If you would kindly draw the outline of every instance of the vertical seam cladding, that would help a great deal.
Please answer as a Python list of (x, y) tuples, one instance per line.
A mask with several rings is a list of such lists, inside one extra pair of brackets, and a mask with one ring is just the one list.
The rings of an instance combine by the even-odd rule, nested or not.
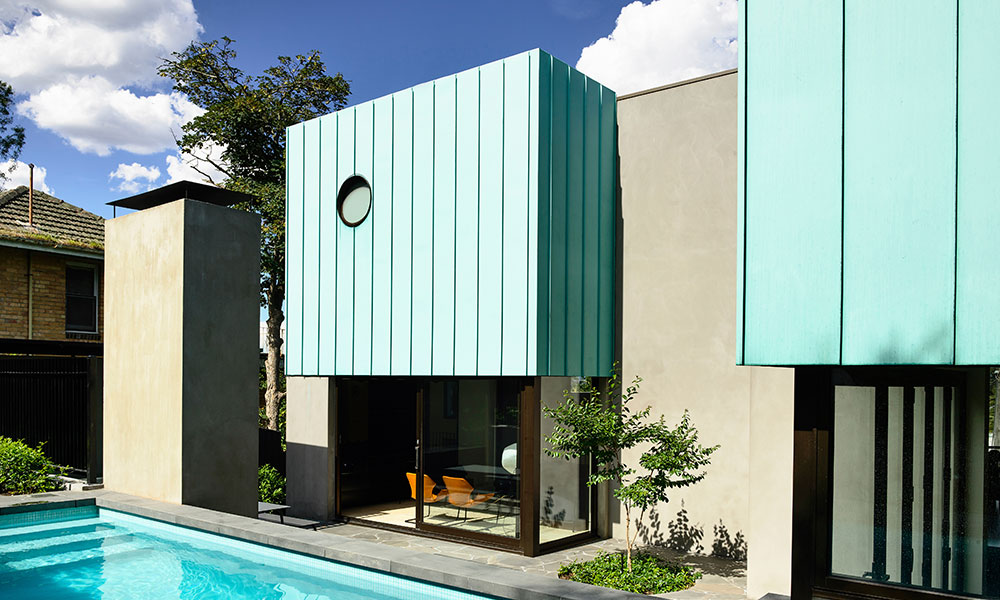
[(481, 178), (482, 168), (481, 149), (482, 137), (481, 66), (476, 69), (477, 77), (477, 168), (476, 193), (477, 197), (476, 230), (477, 235), (476, 242), (476, 305), (475, 336), (475, 373), (478, 377), (480, 352), (479, 343), (479, 319), (480, 315), (479, 290), (481, 281), (480, 272), (481, 249), (480, 245), (481, 195)]
[[(350, 345), (351, 369), (351, 374), (354, 375), (356, 362), (355, 349), (355, 343), (357, 320), (356, 302), (357, 286), (357, 271), (356, 267), (357, 253), (356, 245), (357, 239), (357, 226), (350, 227), (351, 237), (351, 272), (352, 276), (351, 283), (351, 341)], [(353, 141), (352, 142), (352, 165), (350, 178), (357, 173), (357, 110), (352, 108), (351, 112)]]
[(546, 339), (544, 375), (551, 375), (552, 322), (552, 248), (553, 226), (552, 218), (553, 212), (552, 206), (553, 202), (553, 153), (554, 149), (553, 136), (554, 127), (553, 122), (553, 111), (554, 95), (552, 89), (554, 78), (553, 79), (554, 60), (550, 56), (547, 60), (549, 71), (547, 108), (549, 113), (548, 118), (549, 131), (546, 150), (548, 157), (548, 208), (547, 225), (549, 229), (547, 244), (547, 257), (545, 268), (547, 290), (546, 311), (546, 320), (545, 325), (547, 333)]
[(415, 91), (412, 87), (409, 91), (410, 95), (411, 114), (410, 125), (411, 140), (410, 157), (410, 232), (409, 241), (410, 245), (409, 260), (410, 273), (409, 282), (410, 291), (409, 296), (409, 337), (408, 374), (413, 375), (413, 295), (414, 233), (414, 162), (415, 156), (414, 152), (415, 146), (415, 110), (416, 96)]
[(844, 322), (846, 267), (845, 259), (846, 207), (846, 135), (847, 131), (846, 124), (846, 37), (847, 21), (846, 16), (847, 10), (846, 6), (847, 0), (842, 0), (842, 32), (841, 47), (842, 51), (841, 64), (841, 167), (840, 194), (841, 198), (840, 233), (840, 298), (838, 364), (844, 364)]
[(373, 371), (375, 341), (374, 336), (374, 299), (375, 293), (374, 289), (375, 275), (375, 222), (375, 184), (374, 180), (375, 162), (376, 124), (376, 105), (372, 101), (371, 108), (372, 117), (371, 128), (371, 157), (369, 177), (374, 181), (369, 181), (370, 189), (370, 211), (371, 227), (370, 262), (369, 327), (369, 352), (368, 375)]
[(565, 165), (564, 172), (565, 186), (563, 192), (563, 272), (563, 306), (562, 315), (563, 319), (562, 344), (563, 348), (562, 359), (562, 369), (564, 374), (568, 374), (569, 366), (568, 325), (569, 281), (568, 277), (569, 249), (569, 174), (570, 170), (569, 159), (569, 133), (570, 127), (569, 112), (571, 85), (571, 71), (569, 66), (565, 64), (566, 70), (565, 116), (564, 139), (564, 161)]
[(430, 295), (431, 299), (430, 320), (430, 353), (429, 357), (430, 373), (434, 375), (434, 354), (435, 292), (435, 257), (436, 217), (435, 213), (436, 201), (436, 130), (437, 126), (436, 103), (436, 82), (431, 82), (431, 98), (432, 102), (431, 119), (431, 184), (430, 188), (431, 194), (430, 254), (431, 274), (430, 282), (431, 286)]
[(458, 76), (454, 74), (453, 121), (454, 125), (453, 132), (453, 213), (452, 232), (453, 236), (452, 261), (452, 341), (451, 350), (452, 358), (451, 373), (454, 377), (456, 371), (456, 345), (457, 307), (458, 303), (457, 292), (457, 228), (458, 204), (457, 187), (458, 171), (457, 160), (458, 152), (457, 148), (458, 136)]
[(743, 284), (741, 314), (740, 364), (748, 364), (746, 353), (747, 323), (746, 315), (748, 291), (747, 255), (748, 245), (747, 241), (749, 229), (748, 225), (748, 183), (749, 179), (748, 162), (748, 154), (749, 138), (748, 134), (749, 110), (749, 93), (750, 83), (748, 75), (750, 63), (749, 58), (749, 7), (747, 2), (743, 2), (743, 11), (744, 39), (739, 41), (739, 50), (744, 56), (743, 114), (743, 185), (742, 194), (743, 216), (743, 243), (742, 270), (741, 275)]
[(393, 350), (394, 310), (393, 302), (394, 296), (394, 273), (395, 269), (394, 256), (394, 248), (395, 244), (394, 233), (395, 209), (395, 110), (395, 95), (391, 95), (389, 104), (390, 114), (390, 135), (389, 139), (390, 153), (390, 193), (391, 213), (389, 221), (389, 247), (390, 251), (389, 272), (389, 324), (388, 369), (389, 375), (393, 374), (392, 364)]
[(587, 219), (586, 211), (588, 207), (587, 196), (587, 154), (588, 98), (589, 78), (583, 75), (582, 113), (583, 115), (581, 131), (582, 136), (581, 153), (581, 169), (580, 226), (581, 239), (579, 260), (581, 268), (580, 273), (580, 320), (579, 324), (580, 334), (578, 350), (580, 370), (579, 375), (582, 376), (586, 374), (585, 328), (586, 320), (585, 308), (586, 304), (586, 249), (589, 236), (586, 235)]
[(504, 269), (505, 262), (504, 249), (506, 242), (504, 238), (505, 230), (505, 202), (506, 196), (505, 192), (506, 174), (505, 149), (507, 141), (505, 133), (506, 121), (506, 61), (501, 61), (501, 87), (500, 91), (501, 103), (501, 125), (500, 132), (501, 136), (500, 151), (501, 166), (500, 179), (500, 268), (499, 276), (500, 282), (500, 328), (499, 345), (500, 349), (497, 373), (501, 377), (504, 373), (504, 299), (505, 284)]
[(954, 126), (955, 130), (954, 165), (955, 188), (954, 219), (954, 248), (953, 283), (953, 307), (952, 364), (957, 364), (958, 310), (958, 295), (957, 291), (958, 283), (959, 255), (959, 204), (960, 200), (959, 189), (959, 172), (960, 168), (959, 155), (959, 129), (960, 109), (959, 100), (960, 68), (960, 8), (961, 0), (956, 0), (955, 5), (956, 12), (955, 29), (956, 38), (955, 45), (955, 98), (954, 102), (955, 110), (955, 121)]
[(301, 162), (301, 175), (303, 184), (300, 186), (301, 194), (299, 200), (301, 208), (299, 213), (301, 222), (300, 235), (300, 271), (301, 273), (299, 285), (300, 302), (299, 319), (300, 332), (299, 339), (300, 344), (299, 365), (300, 374), (304, 374), (303, 362), (304, 352), (304, 272), (305, 246), (304, 239), (305, 225), (304, 220), (305, 198), (304, 188), (305, 176), (305, 155), (306, 145), (305, 124), (300, 126), (302, 131), (301, 142), (301, 155), (303, 159)]
[[(528, 54), (527, 61), (527, 83), (526, 108), (527, 118), (526, 147), (527, 165), (529, 170), (525, 180), (526, 186), (526, 193), (525, 200), (526, 214), (525, 267), (525, 299), (524, 303), (525, 313), (524, 346), (525, 350), (524, 359), (524, 372), (528, 373), (528, 358), (530, 353), (529, 340), (529, 332), (532, 325), (529, 323), (531, 278), (530, 254), (531, 234), (530, 224), (532, 207), (531, 202), (531, 171), (534, 170), (537, 174), (537, 167), (533, 168), (531, 160), (531, 108), (532, 104), (531, 83), (531, 66), (532, 54)], [(537, 289), (536, 291), (536, 304), (537, 302)], [(536, 348), (537, 346), (537, 333), (536, 335)]]
[[(338, 308), (340, 304), (340, 279), (338, 266), (340, 265), (340, 208), (337, 206), (337, 216), (333, 221), (333, 229), (334, 233), (333, 240), (334, 253), (333, 268), (333, 354), (333, 374), (337, 376), (337, 332), (340, 325), (340, 317)], [(340, 181), (340, 113), (334, 113), (333, 126), (333, 146), (336, 150), (333, 162), (333, 181)], [(337, 195), (340, 196), (340, 190), (337, 190)]]
[[(601, 197), (603, 189), (602, 184), (602, 168), (603, 158), (602, 149), (603, 133), (602, 129), (604, 96), (602, 86), (598, 85), (598, 115), (597, 138), (597, 203), (596, 207), (597, 225), (597, 278), (596, 295), (597, 311), (596, 315), (597, 323), (596, 331), (597, 343), (595, 347), (595, 359), (598, 371), (603, 368), (600, 364), (603, 344), (603, 338), (601, 334), (601, 314), (602, 276), (603, 272), (602, 265), (603, 260), (602, 251), (602, 216)], [(601, 373), (594, 372), (595, 376)]]
[(322, 128), (322, 118), (317, 121), (317, 165), (319, 166), (317, 176), (317, 188), (318, 192), (317, 203), (317, 270), (317, 308), (316, 327), (317, 335), (316, 374), (321, 376), (320, 359), (320, 349), (322, 345), (317, 333), (321, 331), (322, 313), (322, 276), (323, 272), (322, 251), (323, 246), (322, 215), (323, 184), (322, 171), (322, 143), (323, 139)]

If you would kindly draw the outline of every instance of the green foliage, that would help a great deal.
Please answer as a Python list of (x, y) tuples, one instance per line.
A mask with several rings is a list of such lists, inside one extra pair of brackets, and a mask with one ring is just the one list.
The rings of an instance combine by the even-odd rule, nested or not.
[(558, 573), (561, 578), (641, 594), (658, 594), (679, 591), (692, 587), (702, 574), (689, 567), (662, 562), (656, 556), (645, 553), (637, 553), (632, 559), (632, 571), (626, 568), (626, 556), (621, 553), (602, 553), (590, 561), (576, 562), (561, 566)]
[(286, 490), (285, 492), (286, 479), (272, 465), (266, 464), (259, 468), (258, 475), (259, 501), (277, 504), (283, 504), (286, 498)]
[(41, 444), (35, 449), (22, 442), (0, 436), (0, 494), (27, 494), (51, 491), (61, 489), (62, 484), (50, 476), (63, 474), (63, 468), (56, 465), (44, 454)]
[[(186, 94), (188, 99), (206, 111), (183, 126), (183, 135), (177, 142), (181, 151), (210, 163), (225, 175), (224, 188), (252, 194), (253, 199), (239, 208), (259, 214), (262, 218), (262, 282), (264, 291), (271, 285), (284, 285), (285, 177), (285, 131), (287, 127), (345, 107), (350, 91), (349, 82), (340, 74), (328, 75), (319, 51), (314, 50), (305, 55), (278, 56), (278, 64), (267, 69), (260, 75), (247, 75), (235, 65), (237, 55), (231, 38), (224, 37), (220, 40), (196, 42), (162, 62), (158, 70), (160, 75), (174, 80), (174, 90)], [(210, 144), (223, 148), (221, 162), (209, 160), (205, 150)], [(269, 301), (262, 296), (262, 306)]]
[[(13, 126), (14, 93), (12, 87), (6, 83), (0, 80), (0, 162), (11, 160), (11, 171), (16, 160), (19, 156), (25, 141), (25, 129), (21, 126)], [(0, 170), (0, 185), (7, 179), (7, 174)]]
[[(690, 415), (685, 411), (679, 424), (673, 428), (667, 425), (662, 414), (657, 421), (650, 421), (651, 406), (633, 413), (630, 404), (638, 393), (642, 379), (638, 377), (621, 393), (619, 367), (615, 364), (605, 393), (595, 387), (589, 379), (584, 382), (579, 399), (573, 394), (564, 391), (564, 401), (554, 408), (543, 406), (544, 414), (555, 422), (552, 433), (545, 438), (551, 447), (544, 449), (547, 455), (571, 460), (590, 456), (592, 471), (586, 485), (613, 484), (613, 495), (623, 503), (626, 519), (626, 560), (629, 565), (635, 536), (629, 535), (633, 509), (640, 510), (636, 522), (641, 522), (644, 511), (659, 502), (667, 502), (669, 490), (692, 485), (705, 477), (703, 468), (710, 464), (710, 457), (720, 446), (704, 447), (698, 442), (698, 430), (691, 424)], [(649, 448), (641, 454), (637, 466), (623, 463), (622, 452), (641, 445)]]
[[(276, 64), (259, 75), (247, 75), (235, 65), (237, 57), (232, 38), (224, 37), (220, 40), (195, 42), (161, 62), (157, 73), (174, 81), (173, 89), (184, 94), (205, 112), (183, 125), (183, 135), (176, 141), (182, 153), (210, 164), (224, 175), (224, 181), (214, 182), (230, 190), (250, 194), (251, 200), (234, 206), (261, 216), (261, 305), (268, 308), (267, 330), (268, 348), (266, 402), (269, 428), (276, 429), (280, 391), (277, 380), (279, 374), (280, 328), (284, 318), (282, 307), (285, 297), (285, 152), (287, 127), (343, 108), (350, 93), (349, 82), (339, 73), (329, 76), (317, 50), (293, 57), (279, 56)], [(221, 160), (213, 159), (209, 150), (214, 147), (222, 149)]]

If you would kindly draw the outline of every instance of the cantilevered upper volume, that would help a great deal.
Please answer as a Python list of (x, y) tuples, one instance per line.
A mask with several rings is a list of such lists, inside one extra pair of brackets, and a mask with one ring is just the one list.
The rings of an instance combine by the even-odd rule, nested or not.
[(821, 3), (742, 1), (741, 64), (742, 170), (740, 242), (739, 363), (769, 365), (876, 365), (880, 364), (987, 365), (1000, 363), (1000, 283), (996, 276), (997, 232), (1000, 227), (1000, 182), (998, 178), (1000, 122), (994, 103), (1000, 89), (992, 57), (990, 32), (1000, 26), (1000, 4), (993, 2), (951, 2), (910, 4), (836, 0)]
[(286, 372), (290, 375), (607, 375), (613, 361), (615, 300), (616, 140), (616, 97), (614, 92), (538, 49), (435, 80), (288, 128)]

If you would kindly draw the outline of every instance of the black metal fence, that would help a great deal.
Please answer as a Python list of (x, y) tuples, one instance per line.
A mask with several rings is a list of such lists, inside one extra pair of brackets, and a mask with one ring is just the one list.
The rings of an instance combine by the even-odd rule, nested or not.
[(42, 357), (0, 356), (0, 436), (22, 440), (33, 446), (44, 442), (44, 451), (55, 463), (66, 466), (77, 472), (86, 472), (92, 482), (101, 474), (100, 430), (102, 386), (100, 377), (101, 359), (92, 357)]

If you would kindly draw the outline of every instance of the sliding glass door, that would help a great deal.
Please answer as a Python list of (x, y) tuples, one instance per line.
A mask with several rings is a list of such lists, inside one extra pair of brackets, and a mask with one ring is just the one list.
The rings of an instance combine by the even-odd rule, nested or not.
[(422, 393), (420, 447), (422, 480), (432, 491), (425, 492), (418, 520), (418, 527), (467, 537), (518, 540), (521, 536), (521, 488), (522, 454), (519, 450), (521, 398), (526, 382), (518, 378), (450, 378), (430, 380)]

